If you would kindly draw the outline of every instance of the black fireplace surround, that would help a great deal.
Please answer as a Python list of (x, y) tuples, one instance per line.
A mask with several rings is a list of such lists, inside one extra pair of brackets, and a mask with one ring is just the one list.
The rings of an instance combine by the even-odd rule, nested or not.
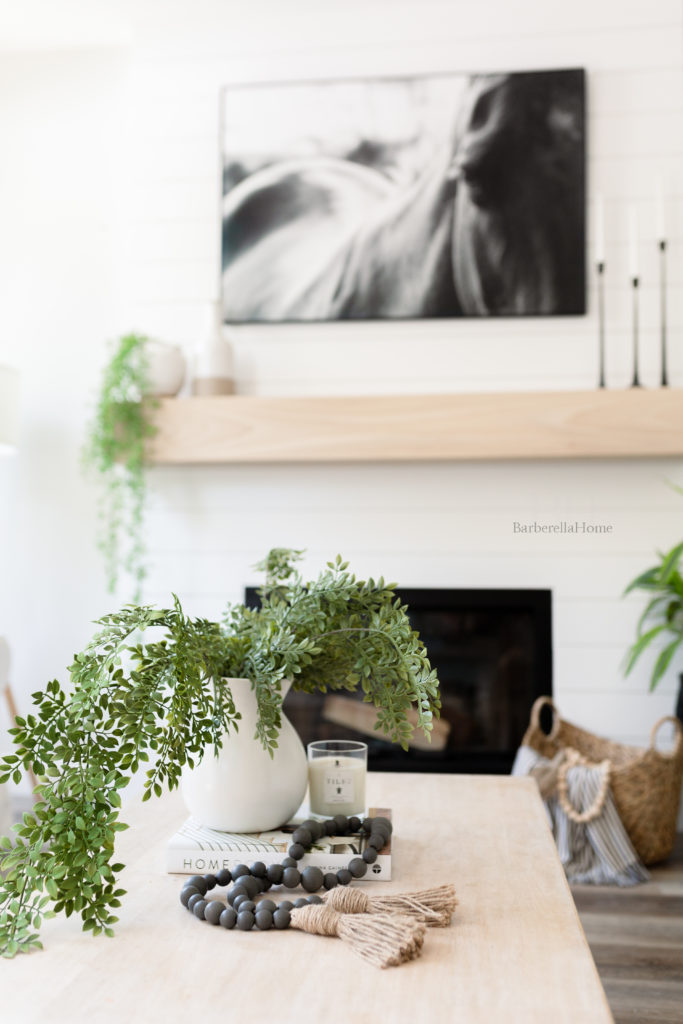
[[(429, 745), (417, 730), (408, 752), (382, 738), (373, 729), (376, 714), (373, 705), (362, 702), (362, 695), (343, 690), (325, 694), (288, 693), (283, 709), (305, 743), (318, 739), (347, 738), (367, 742), (369, 768), (380, 771), (407, 771), (485, 773), (509, 773), (515, 753), (527, 725), (532, 702), (541, 694), (552, 694), (551, 592), (547, 590), (493, 589), (399, 589), (395, 591), (407, 607), (412, 627), (419, 632), (440, 679), (442, 710)], [(256, 608), (259, 599), (256, 588), (246, 588), (246, 604)]]

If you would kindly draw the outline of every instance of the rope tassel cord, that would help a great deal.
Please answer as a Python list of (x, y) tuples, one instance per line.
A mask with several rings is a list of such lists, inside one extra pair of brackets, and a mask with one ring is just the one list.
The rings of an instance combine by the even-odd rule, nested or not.
[(357, 954), (377, 967), (397, 966), (420, 955), (426, 928), (424, 924), (409, 916), (396, 914), (344, 914), (322, 904), (298, 908), (291, 912), (291, 927), (313, 934), (332, 936), (337, 936), (352, 948)]
[(457, 905), (457, 900), (454, 886), (449, 884), (422, 891), (382, 896), (371, 896), (363, 891), (346, 887), (338, 887), (329, 891), (322, 896), (325, 905), (343, 914), (357, 915), (366, 913), (375, 914), (395, 914), (406, 915), (429, 926), (443, 927), (448, 926)]

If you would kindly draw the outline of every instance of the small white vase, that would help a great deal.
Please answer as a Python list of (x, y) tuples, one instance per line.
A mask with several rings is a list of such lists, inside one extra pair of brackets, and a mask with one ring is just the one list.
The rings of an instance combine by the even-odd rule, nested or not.
[[(283, 713), (277, 748), (272, 759), (255, 735), (257, 715), (256, 698), (250, 679), (228, 679), (236, 710), (241, 714), (237, 733), (232, 729), (223, 735), (223, 745), (216, 757), (212, 748), (206, 750), (201, 762), (194, 769), (184, 768), (182, 778), (182, 794), (191, 815), (206, 826), (228, 832), (256, 832), (276, 829), (290, 819), (302, 802), (306, 792), (308, 777), (306, 752), (298, 735)], [(292, 683), (282, 682), (283, 699)]]
[(145, 343), (145, 353), (148, 364), (147, 374), (148, 380), (147, 394), (154, 397), (167, 397), (176, 395), (182, 386), (186, 370), (186, 361), (180, 346), (155, 339), (148, 339)]
[(197, 347), (193, 358), (191, 391), (193, 395), (202, 396), (232, 395), (235, 391), (235, 376), (233, 350), (230, 343), (223, 333), (222, 303), (215, 303), (210, 308), (207, 329), (202, 343)]

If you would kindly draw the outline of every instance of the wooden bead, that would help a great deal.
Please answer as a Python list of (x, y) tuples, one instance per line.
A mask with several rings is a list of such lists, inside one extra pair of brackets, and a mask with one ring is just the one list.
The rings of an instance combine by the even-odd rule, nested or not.
[(238, 914), (243, 904), (252, 902), (248, 894), (244, 893), (245, 894), (239, 894), (234, 900), (232, 904), (233, 908)]
[(259, 930), (269, 930), (273, 925), (273, 912), (268, 909), (257, 909), (255, 916), (255, 921), (256, 925)]
[(204, 919), (212, 925), (217, 925), (221, 916), (222, 912), (226, 909), (224, 904), (220, 901), (212, 900), (214, 901), (209, 902), (204, 911)]
[(267, 878), (271, 883), (276, 885), (281, 883), (284, 869), (281, 864), (272, 864), (267, 867)]
[(249, 875), (240, 877), (239, 881), (239, 885), (245, 889), (249, 893), (250, 898), (254, 898), (261, 890), (260, 880)]
[(191, 885), (185, 885), (181, 891), (180, 897), (180, 901), (183, 906), (187, 907), (189, 900), (191, 896), (196, 894), (201, 897), (202, 894), (197, 890), (195, 886)]
[(203, 899), (202, 894), (196, 893), (189, 897), (187, 904), (187, 907), (192, 913), (196, 904), (196, 903)]
[(203, 920), (205, 910), (208, 905), (207, 900), (201, 899), (194, 903), (192, 908), (192, 912), (198, 919)]
[(313, 839), (316, 840), (320, 838), (324, 833), (324, 823), (311, 819), (307, 819), (300, 827), (309, 831)]
[(219, 924), (226, 929), (231, 929), (235, 927), (237, 918), (237, 914), (232, 907), (226, 907), (221, 914), (219, 920)]
[(204, 877), (200, 875), (193, 875), (187, 880), (186, 885), (193, 885), (203, 896), (207, 890), (207, 884)]
[(248, 890), (240, 884), (234, 886), (227, 894), (227, 903), (232, 906), (238, 896), (244, 896), (249, 898)]
[(309, 893), (317, 892), (323, 886), (324, 876), (322, 870), (316, 866), (307, 866), (301, 874), (301, 886)]
[(393, 830), (393, 826), (391, 821), (387, 818), (383, 816), (376, 816), (374, 819), (370, 819), (373, 827), (380, 825), (388, 829), (390, 835)]
[(366, 862), (360, 857), (356, 857), (351, 860), (348, 865), (348, 870), (354, 878), (361, 878), (366, 874), (368, 866)]
[(295, 888), (299, 885), (301, 877), (300, 872), (295, 867), (287, 867), (283, 874), (283, 883), (285, 887), (291, 889)]

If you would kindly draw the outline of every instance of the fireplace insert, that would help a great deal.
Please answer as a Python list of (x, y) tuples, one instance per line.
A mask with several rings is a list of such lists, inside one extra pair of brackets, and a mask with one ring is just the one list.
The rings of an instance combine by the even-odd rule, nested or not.
[[(375, 706), (362, 702), (362, 695), (341, 690), (325, 694), (289, 693), (283, 708), (305, 744), (313, 740), (339, 738), (361, 740), (368, 743), (368, 764), (372, 770), (486, 773), (508, 773), (528, 721), (531, 706), (537, 695), (552, 694), (551, 592), (547, 590), (493, 589), (397, 589), (396, 593), (406, 605), (409, 619), (423, 640), (440, 679), (442, 707), (440, 720), (435, 720), (431, 743), (417, 730), (407, 751), (381, 737), (375, 730)], [(246, 604), (256, 608), (259, 599), (256, 588), (246, 588)]]

